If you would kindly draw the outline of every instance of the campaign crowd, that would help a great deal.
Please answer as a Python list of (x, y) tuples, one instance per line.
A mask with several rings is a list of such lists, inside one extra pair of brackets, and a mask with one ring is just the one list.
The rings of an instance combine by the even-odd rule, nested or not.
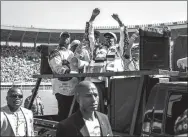
[(34, 82), (37, 80), (31, 77), (34, 74), (39, 74), (40, 70), (40, 55), (35, 52), (34, 48), (30, 47), (9, 46), (5, 45), (1, 45), (1, 82), (22, 81), (20, 82)]

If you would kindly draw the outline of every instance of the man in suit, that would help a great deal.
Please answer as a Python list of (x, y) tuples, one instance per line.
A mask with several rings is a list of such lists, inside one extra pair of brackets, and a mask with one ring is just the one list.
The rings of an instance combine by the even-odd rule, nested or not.
[(20, 88), (13, 87), (8, 90), (8, 91), (6, 99), (7, 99), (7, 105), (1, 108), (1, 136), (12, 136), (10, 137), (19, 136), (26, 136), (24, 137), (34, 136), (33, 125), (33, 112), (25, 108), (21, 107), (23, 100), (23, 93)]
[(106, 115), (96, 111), (98, 107), (99, 99), (99, 95), (98, 91), (96, 87), (92, 82), (88, 81), (82, 81), (74, 88), (77, 102), (79, 103), (80, 109), (71, 116), (58, 124), (57, 129), (56, 137), (69, 136), (113, 136), (110, 124), (107, 116)]

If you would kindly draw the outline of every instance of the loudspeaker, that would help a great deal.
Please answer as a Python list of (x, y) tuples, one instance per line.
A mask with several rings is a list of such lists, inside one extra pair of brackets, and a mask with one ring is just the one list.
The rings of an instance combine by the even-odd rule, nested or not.
[(52, 71), (49, 65), (48, 61), (48, 57), (51, 51), (55, 49), (55, 47), (56, 49), (58, 45), (40, 45), (40, 47), (38, 47), (38, 50), (41, 54), (41, 61), (40, 72), (41, 76), (43, 74), (52, 74)]
[[(133, 116), (134, 112), (135, 103), (137, 99), (137, 96), (140, 83), (140, 77), (126, 77), (128, 78), (116, 79), (112, 79), (110, 80), (111, 98), (110, 102), (111, 104), (110, 110), (111, 116), (109, 119), (111, 124), (112, 130), (118, 132), (125, 133), (129, 134), (131, 126)], [(159, 79), (157, 78), (152, 78), (148, 77), (146, 80), (146, 89), (145, 87), (146, 93), (146, 99), (145, 97), (146, 104), (150, 93), (150, 92), (154, 85), (159, 82)], [(139, 126), (138, 123), (140, 123), (140, 120), (138, 119), (142, 119), (142, 114), (141, 110), (142, 106), (141, 103), (143, 98), (141, 97), (140, 104), (138, 110), (136, 122), (137, 124), (134, 126), (138, 127)], [(135, 133), (138, 133), (141, 128), (135, 129), (136, 130)], [(144, 90), (143, 88), (142, 92), (143, 94), (143, 90)], [(142, 96), (144, 94), (140, 95)]]
[(113, 79), (110, 81), (111, 95), (111, 102), (110, 100), (111, 106), (111, 116), (109, 119), (111, 124), (112, 130), (119, 132), (128, 133), (129, 133), (133, 115), (133, 113), (135, 105), (137, 92), (139, 86), (140, 78), (141, 77), (132, 77), (128, 78), (118, 79)]
[(188, 49), (187, 40), (188, 36), (186, 35), (182, 35), (178, 36), (174, 42), (174, 44), (172, 48), (172, 53), (171, 57), (172, 69), (174, 71), (186, 71), (180, 68), (178, 68), (177, 64), (177, 60), (183, 58), (188, 57)]
[(170, 43), (170, 39), (168, 36), (164, 36), (156, 33), (157, 34), (152, 33), (148, 33), (142, 32), (140, 30), (140, 70), (144, 70), (159, 69), (165, 69), (169, 70), (169, 55)]

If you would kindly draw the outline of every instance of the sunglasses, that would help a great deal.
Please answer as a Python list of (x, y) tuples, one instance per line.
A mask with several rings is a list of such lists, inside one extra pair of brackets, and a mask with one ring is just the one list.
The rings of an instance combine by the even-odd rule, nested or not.
[(23, 95), (10, 95), (11, 98), (23, 98)]

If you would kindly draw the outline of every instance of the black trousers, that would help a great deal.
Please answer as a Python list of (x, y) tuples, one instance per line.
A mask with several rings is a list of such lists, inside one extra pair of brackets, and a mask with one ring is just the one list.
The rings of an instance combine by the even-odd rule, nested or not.
[[(56, 93), (55, 95), (57, 100), (58, 106), (58, 120), (61, 121), (67, 118), (70, 110), (71, 106), (74, 96), (66, 96), (59, 93)], [(78, 110), (79, 106), (76, 100), (74, 106), (73, 111), (72, 113), (76, 112)]]

